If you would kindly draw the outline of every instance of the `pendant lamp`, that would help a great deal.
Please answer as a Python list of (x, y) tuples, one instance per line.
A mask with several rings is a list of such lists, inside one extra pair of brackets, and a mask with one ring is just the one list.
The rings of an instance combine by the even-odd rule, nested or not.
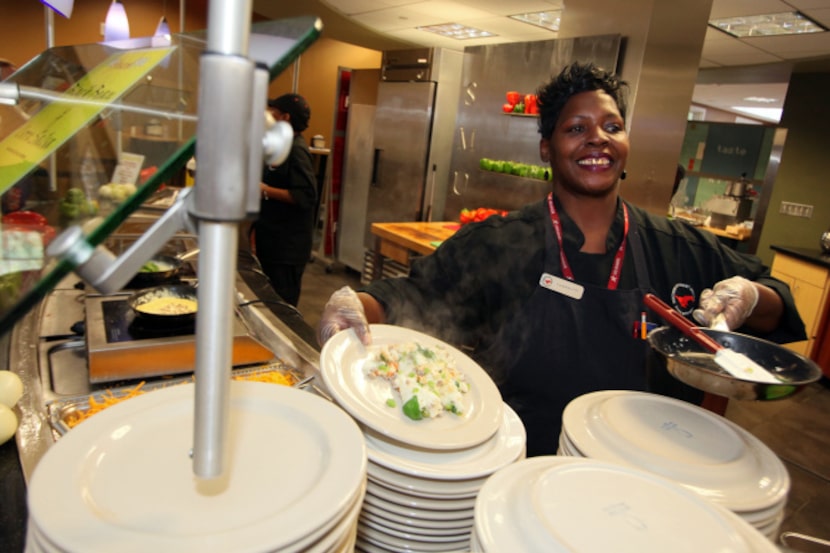
[(68, 19), (71, 18), (72, 13), (74, 5), (74, 0), (41, 0), (42, 3), (49, 7), (54, 11), (58, 13)]
[(130, 39), (129, 24), (123, 4), (118, 0), (113, 0), (107, 13), (104, 26), (104, 42), (122, 40)]
[(166, 38), (169, 42), (171, 33), (166, 17), (162, 16), (155, 31), (154, 36), (157, 37), (161, 37)]

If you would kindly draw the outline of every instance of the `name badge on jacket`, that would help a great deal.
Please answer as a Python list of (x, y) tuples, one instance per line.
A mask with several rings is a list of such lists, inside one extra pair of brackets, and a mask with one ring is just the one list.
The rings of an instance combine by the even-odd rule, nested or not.
[(539, 285), (552, 291), (574, 299), (579, 300), (582, 298), (584, 291), (584, 287), (581, 285), (569, 280), (547, 273), (543, 273), (540, 278)]

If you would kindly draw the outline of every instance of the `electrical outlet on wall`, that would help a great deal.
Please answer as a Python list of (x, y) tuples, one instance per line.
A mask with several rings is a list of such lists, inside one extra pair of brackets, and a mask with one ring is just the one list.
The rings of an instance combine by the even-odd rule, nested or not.
[(805, 218), (812, 218), (813, 206), (809, 205), (782, 201), (778, 213), (786, 215)]

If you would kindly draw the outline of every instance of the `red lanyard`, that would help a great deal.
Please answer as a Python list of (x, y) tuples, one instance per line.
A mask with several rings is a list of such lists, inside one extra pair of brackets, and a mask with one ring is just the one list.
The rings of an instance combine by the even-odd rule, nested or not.
[[(559, 248), (560, 262), (563, 276), (570, 281), (575, 281), (575, 278), (564, 251), (563, 243), (561, 222), (555, 207), (552, 196), (550, 192), (547, 198), (552, 223), (558, 242)], [(624, 219), (624, 232), (622, 241), (615, 255), (611, 271), (608, 282), (607, 289), (614, 290), (617, 288), (625, 255), (627, 236), (629, 228), (629, 221), (626, 205), (622, 203)]]

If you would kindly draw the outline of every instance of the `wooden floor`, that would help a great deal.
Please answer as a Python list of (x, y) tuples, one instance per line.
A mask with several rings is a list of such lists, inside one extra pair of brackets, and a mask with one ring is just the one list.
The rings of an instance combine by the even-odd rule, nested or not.
[[(749, 431), (761, 440), (783, 460), (791, 476), (791, 487), (781, 531), (798, 533), (830, 541), (830, 389), (823, 383), (816, 383), (790, 398), (779, 401), (761, 402), (731, 401), (725, 416)], [(316, 328), (325, 303), (334, 291), (345, 285), (360, 287), (360, 275), (353, 270), (328, 265), (316, 260), (308, 264), (298, 307), (308, 322)], [(811, 550), (804, 541), (791, 541), (788, 546), (804, 553), (829, 553), (830, 547), (814, 545)]]

